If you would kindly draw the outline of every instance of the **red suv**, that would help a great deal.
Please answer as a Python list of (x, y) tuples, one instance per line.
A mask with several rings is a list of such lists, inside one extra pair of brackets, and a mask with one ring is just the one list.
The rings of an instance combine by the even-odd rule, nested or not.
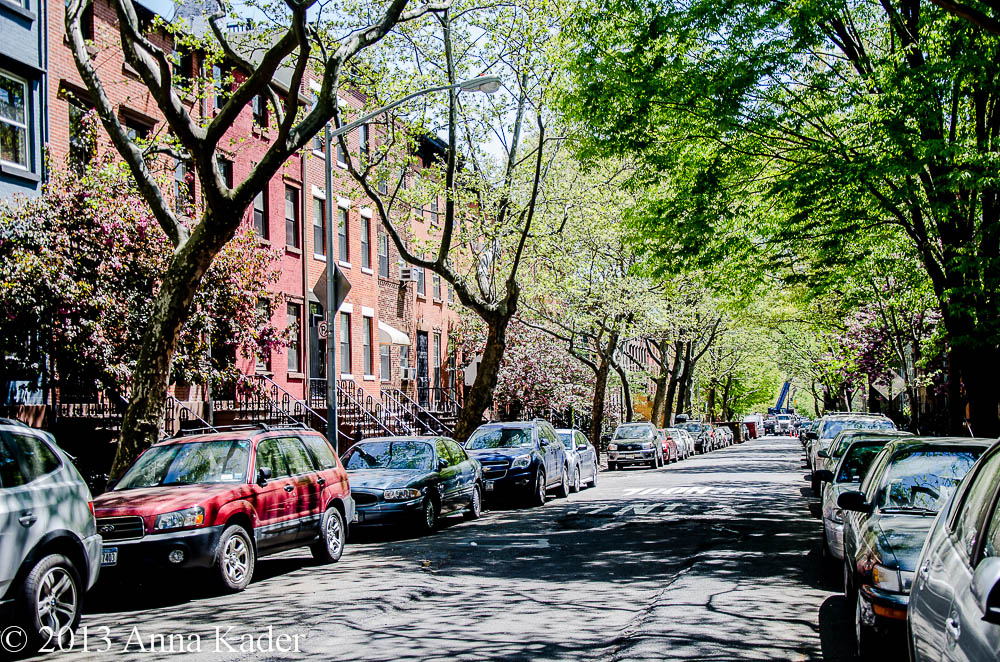
[(241, 591), (251, 582), (256, 557), (308, 545), (317, 560), (333, 563), (341, 558), (349, 524), (356, 514), (345, 469), (324, 436), (312, 430), (301, 428), (270, 428), (263, 426), (166, 440), (146, 450), (108, 492), (94, 500), (98, 532), (103, 538), (102, 566), (144, 567), (150, 564), (176, 568), (212, 568), (226, 590)]

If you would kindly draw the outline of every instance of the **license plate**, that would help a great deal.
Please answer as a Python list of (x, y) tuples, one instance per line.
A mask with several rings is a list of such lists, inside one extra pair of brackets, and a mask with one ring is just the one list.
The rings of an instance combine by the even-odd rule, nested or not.
[(484, 482), (486, 492), (487, 491), (493, 491), (494, 489), (494, 481), (490, 480), (488, 480)]
[(105, 547), (102, 549), (101, 560), (101, 567), (113, 566), (117, 565), (118, 555), (118, 547)]

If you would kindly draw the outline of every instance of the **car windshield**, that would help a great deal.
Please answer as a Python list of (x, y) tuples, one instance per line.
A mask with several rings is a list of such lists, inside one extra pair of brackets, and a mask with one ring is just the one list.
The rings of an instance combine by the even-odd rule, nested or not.
[(492, 427), (477, 429), (467, 442), (465, 446), (468, 450), (529, 447), (533, 446), (532, 433), (529, 428), (517, 427)]
[[(841, 457), (854, 441), (865, 438), (878, 437), (882, 436), (876, 431), (856, 429), (855, 428), (842, 430), (834, 440), (831, 445), (831, 456), (837, 458)], [(894, 432), (892, 431), (883, 431), (883, 435), (886, 432)], [(898, 433), (902, 435), (909, 433)], [(892, 437), (897, 435), (888, 435)]]
[(429, 443), (412, 440), (399, 440), (397, 441), (367, 442), (356, 445), (349, 450), (344, 462), (346, 470), (381, 469), (415, 470), (431, 471), (433, 459), (433, 448)]
[(842, 462), (836, 479), (837, 483), (860, 483), (863, 479), (874, 458), (884, 446), (884, 443), (854, 444), (846, 454)]
[(842, 431), (846, 429), (869, 430), (896, 430), (895, 424), (889, 418), (861, 418), (857, 419), (849, 418), (826, 421), (822, 427), (821, 438), (831, 440), (835, 437)]
[(180, 443), (152, 447), (140, 456), (114, 487), (115, 491), (135, 488), (194, 484), (237, 483), (245, 482), (248, 470), (250, 441), (245, 440)]
[(558, 436), (561, 442), (562, 442), (566, 449), (571, 450), (575, 449), (574, 439), (572, 433), (566, 432), (557, 432)]
[(655, 429), (644, 425), (636, 426), (622, 426), (618, 427), (615, 433), (615, 439), (652, 439), (655, 433)]
[(893, 460), (888, 469), (876, 499), (877, 503), (882, 510), (908, 510), (936, 513), (951, 495), (983, 451), (976, 449), (945, 449), (939, 450), (915, 449), (900, 452)]
[(685, 423), (678, 426), (681, 429), (694, 433), (699, 433), (702, 429), (702, 423), (691, 422), (693, 423)]

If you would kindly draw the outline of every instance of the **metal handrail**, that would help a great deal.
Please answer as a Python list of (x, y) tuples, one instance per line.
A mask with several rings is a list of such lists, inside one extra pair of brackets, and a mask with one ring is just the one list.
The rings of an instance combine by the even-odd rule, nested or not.
[[(418, 422), (431, 434), (438, 434), (446, 431), (449, 435), (453, 434), (453, 430), (441, 421), (429, 411), (421, 406), (410, 398), (407, 394), (400, 390), (393, 387), (382, 389), (382, 396), (390, 398), (401, 407), (408, 409), (412, 417)], [(429, 419), (439, 427), (436, 431), (429, 425), (423, 421), (423, 417)]]
[(393, 431), (389, 428), (352, 395), (350, 391), (354, 385), (350, 380), (337, 380), (338, 406), (342, 404), (353, 408), (361, 414), (363, 418), (367, 420), (382, 432), (389, 436), (393, 435)]
[[(192, 418), (201, 423), (201, 428), (214, 432), (218, 432), (218, 430), (172, 394), (168, 394), (168, 398), (165, 405), (164, 424), (164, 431), (168, 436), (176, 434), (182, 429), (184, 429), (184, 423)], [(174, 430), (173, 426), (175, 412), (179, 419), (178, 430)]]

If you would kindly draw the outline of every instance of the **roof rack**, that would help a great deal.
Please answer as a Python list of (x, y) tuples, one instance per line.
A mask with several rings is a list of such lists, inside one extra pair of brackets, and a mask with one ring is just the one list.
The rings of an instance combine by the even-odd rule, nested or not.
[(266, 432), (278, 429), (311, 429), (303, 422), (296, 421), (290, 422), (268, 424), (263, 422), (190, 428), (181, 428), (174, 434), (164, 439), (172, 439), (190, 436), (228, 432), (255, 430)]
[(825, 412), (822, 416), (835, 415), (843, 415), (866, 416), (874, 416), (887, 417), (885, 413), (879, 412), (871, 412), (849, 411), (833, 411), (829, 412)]

